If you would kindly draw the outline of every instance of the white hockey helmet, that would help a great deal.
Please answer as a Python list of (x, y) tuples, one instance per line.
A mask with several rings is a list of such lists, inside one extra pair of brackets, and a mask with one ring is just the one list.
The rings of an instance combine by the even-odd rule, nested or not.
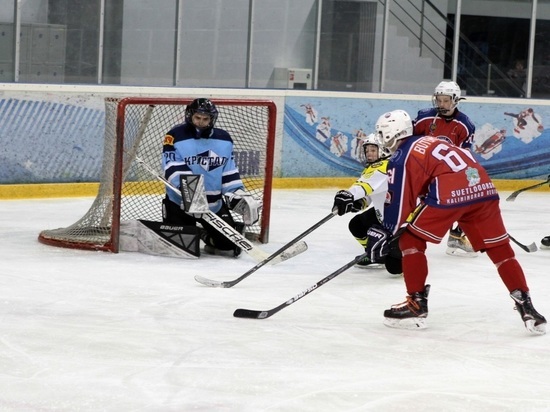
[(453, 104), (450, 111), (454, 110), (462, 99), (461, 94), (461, 90), (457, 83), (453, 81), (441, 81), (436, 87), (433, 94), (432, 101), (434, 108), (439, 109), (437, 102), (437, 96), (447, 96), (451, 97)]
[(389, 153), (393, 153), (397, 146), (398, 141), (407, 138), (413, 134), (413, 127), (412, 120), (408, 113), (403, 110), (393, 110), (395, 111), (388, 112), (380, 116), (376, 123), (376, 132), (382, 140), (385, 147)]
[(378, 159), (374, 160), (377, 161), (381, 159), (385, 159), (391, 156), (391, 152), (386, 147), (380, 136), (375, 133), (371, 133), (363, 139), (361, 143), (366, 159), (366, 145), (373, 145), (377, 146), (378, 150)]

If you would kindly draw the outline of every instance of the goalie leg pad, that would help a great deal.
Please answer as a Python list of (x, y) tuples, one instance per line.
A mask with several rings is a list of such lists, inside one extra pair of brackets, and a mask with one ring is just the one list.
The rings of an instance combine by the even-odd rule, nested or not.
[(169, 225), (159, 222), (140, 220), (129, 221), (121, 222), (120, 242), (119, 246), (120, 250), (138, 252), (159, 256), (186, 258), (198, 258), (200, 255), (200, 247), (199, 229), (195, 226), (179, 226)]

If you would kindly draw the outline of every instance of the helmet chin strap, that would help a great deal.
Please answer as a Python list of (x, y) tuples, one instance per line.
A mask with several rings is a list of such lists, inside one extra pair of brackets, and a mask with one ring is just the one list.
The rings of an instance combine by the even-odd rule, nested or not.
[(211, 128), (207, 127), (201, 128), (195, 126), (196, 136), (196, 138), (208, 138), (210, 135)]
[(439, 108), (438, 106), (437, 110), (438, 114), (443, 116), (450, 115), (454, 112), (457, 106), (455, 104), (451, 109)]

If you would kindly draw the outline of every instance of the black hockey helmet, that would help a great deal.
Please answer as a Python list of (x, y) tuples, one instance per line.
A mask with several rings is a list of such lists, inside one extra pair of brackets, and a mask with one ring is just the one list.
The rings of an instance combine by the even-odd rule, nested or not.
[(205, 98), (197, 98), (188, 105), (185, 110), (185, 119), (188, 124), (193, 124), (192, 120), (192, 116), (196, 113), (205, 114), (210, 116), (210, 121), (209, 125), (200, 131), (210, 130), (213, 128), (218, 117), (218, 111), (215, 105), (209, 99)]

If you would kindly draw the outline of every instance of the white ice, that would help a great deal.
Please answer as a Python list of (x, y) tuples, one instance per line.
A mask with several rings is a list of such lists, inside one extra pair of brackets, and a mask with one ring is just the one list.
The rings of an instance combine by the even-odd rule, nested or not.
[[(37, 242), (38, 231), (71, 225), (87, 211), (93, 199), (17, 200), (0, 201), (0, 411), (11, 411), (365, 411), (550, 411), (550, 337), (529, 335), (491, 261), (484, 255), (471, 259), (446, 256), (445, 245), (428, 245), (431, 292), (428, 329), (421, 331), (395, 330), (382, 325), (382, 310), (405, 299), (404, 280), (383, 271), (352, 268), (267, 320), (234, 319), (235, 308), (270, 309), (300, 293), (362, 252), (346, 227), (351, 215), (334, 218), (305, 238), (310, 250), (276, 266), (265, 266), (230, 290), (205, 287), (193, 280), (196, 274), (218, 280), (235, 279), (256, 264), (247, 254), (238, 259), (204, 255), (198, 261), (157, 257), (129, 252), (117, 254), (56, 248)], [(270, 242), (260, 247), (271, 253), (329, 214), (335, 190), (274, 190)], [(518, 240), (528, 244), (550, 234), (547, 193), (524, 192), (513, 202), (504, 201), (508, 194), (503, 191), (501, 204), (508, 231)], [(525, 271), (536, 310), (550, 317), (550, 250), (527, 253), (514, 245), (515, 252)]]

